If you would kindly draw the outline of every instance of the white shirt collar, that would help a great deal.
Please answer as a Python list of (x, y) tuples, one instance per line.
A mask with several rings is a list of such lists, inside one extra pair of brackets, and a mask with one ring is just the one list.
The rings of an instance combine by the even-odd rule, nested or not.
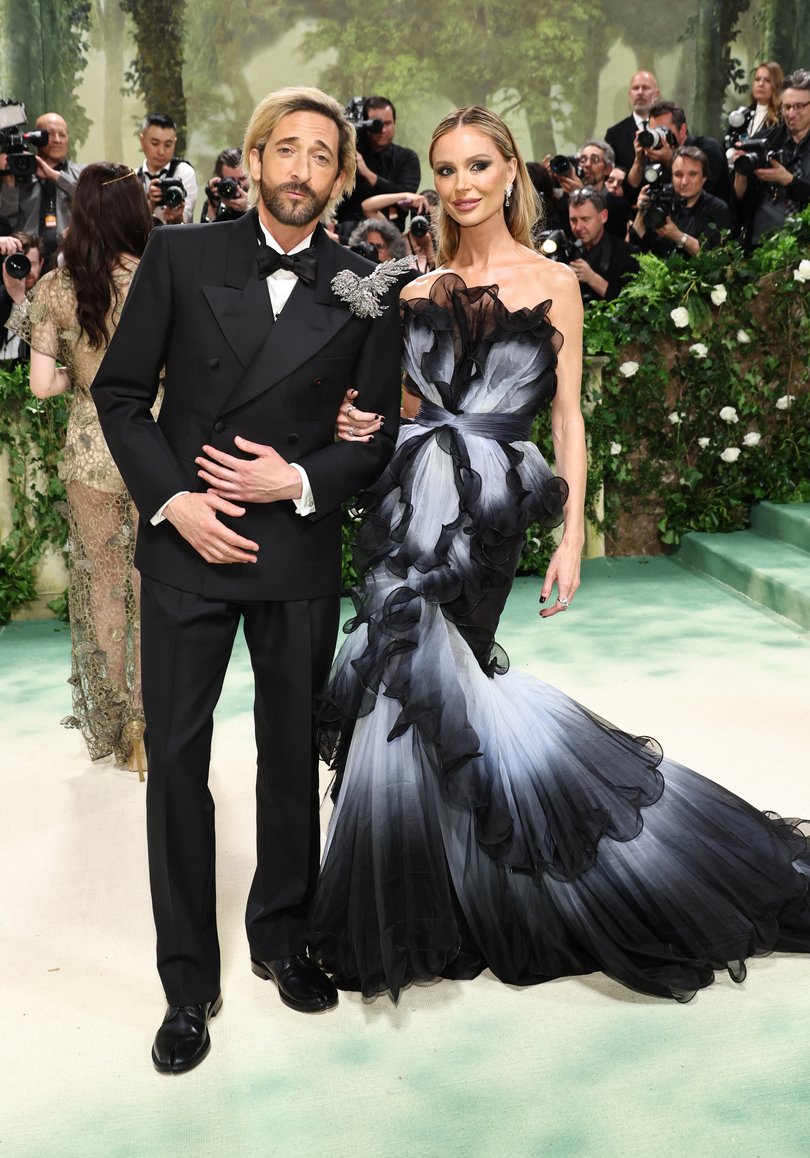
[[(259, 224), (265, 240), (269, 247), (280, 253), (297, 253), (309, 247), (315, 231), (315, 227), (304, 239), (290, 250), (285, 251), (265, 226), (259, 216)], [(291, 271), (277, 271), (283, 273)]]

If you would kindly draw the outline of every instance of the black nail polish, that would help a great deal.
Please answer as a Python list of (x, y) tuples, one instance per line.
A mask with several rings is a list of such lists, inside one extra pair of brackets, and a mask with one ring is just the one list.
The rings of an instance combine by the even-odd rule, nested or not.
[(546, 597), (541, 595), (539, 601), (541, 604), (545, 603), (546, 599)]
[(368, 440), (371, 442), (375, 441), (375, 438), (373, 434), (371, 434)]

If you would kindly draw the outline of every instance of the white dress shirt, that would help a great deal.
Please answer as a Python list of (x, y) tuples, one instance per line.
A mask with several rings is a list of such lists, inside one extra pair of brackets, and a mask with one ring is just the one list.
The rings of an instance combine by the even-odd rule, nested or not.
[[(286, 304), (298, 280), (296, 274), (290, 270), (279, 269), (266, 278), (274, 319), (278, 316)], [(302, 490), (301, 496), (292, 500), (297, 513), (302, 516), (313, 514), (316, 508), (310, 484), (305, 469), (296, 463), (289, 463), (301, 476)], [(283, 250), (259, 218), (259, 222), (266, 244), (279, 253), (297, 253), (309, 247), (314, 231), (289, 251)], [(168, 499), (150, 521), (154, 526), (164, 521), (166, 508), (173, 499), (190, 492), (182, 491), (176, 493)]]

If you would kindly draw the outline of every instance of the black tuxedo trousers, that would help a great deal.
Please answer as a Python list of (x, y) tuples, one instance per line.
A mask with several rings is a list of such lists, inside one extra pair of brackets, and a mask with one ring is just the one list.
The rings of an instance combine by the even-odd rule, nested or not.
[[(273, 319), (267, 286), (258, 276), (256, 223), (250, 213), (235, 222), (159, 229), (150, 239), (92, 391), (111, 451), (142, 516), (135, 558), (142, 577), (142, 663), (148, 756), (147, 827), (158, 964), (169, 1004), (184, 1005), (211, 1000), (219, 990), (220, 959), (216, 927), (214, 804), (208, 785), (212, 722), (238, 626), (243, 623), (253, 669), (257, 778), (256, 868), (247, 903), (247, 936), (252, 955), (269, 960), (298, 953), (305, 947), (307, 911), (319, 861), (317, 772), (312, 723), (312, 698), (326, 680), (336, 640), (341, 557), (340, 504), (377, 477), (393, 451), (399, 417), (400, 367), (397, 286), (388, 290), (381, 318), (359, 318), (330, 289), (334, 274), (346, 267), (361, 277), (373, 272), (370, 263), (335, 244), (319, 226), (312, 240), (318, 258), (314, 285), (297, 283), (279, 318)], [(258, 544), (257, 564), (208, 564), (167, 521), (153, 524), (152, 517), (179, 490), (205, 490), (194, 461), (206, 443), (235, 454), (234, 435), (267, 445), (307, 472), (316, 508), (314, 516), (299, 516), (291, 502), (245, 504), (246, 514), (229, 525)], [(350, 385), (359, 391), (358, 405), (385, 415), (385, 426), (373, 443), (335, 442), (334, 427), (339, 404)], [(149, 414), (163, 367), (166, 393), (157, 423)]]

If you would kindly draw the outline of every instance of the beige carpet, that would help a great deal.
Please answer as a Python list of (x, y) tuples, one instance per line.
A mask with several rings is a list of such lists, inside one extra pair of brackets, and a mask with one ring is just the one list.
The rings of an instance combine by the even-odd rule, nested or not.
[[(67, 684), (68, 638), (64, 625), (14, 624), (0, 633), (0, 785), (2, 1036), (0, 1043), (0, 1157), (207, 1155), (444, 1156), (807, 1155), (810, 960), (777, 955), (752, 962), (743, 987), (722, 976), (688, 1006), (639, 997), (598, 975), (517, 991), (486, 975), (473, 982), (410, 988), (397, 1006), (344, 994), (336, 1012), (308, 1018), (290, 1011), (250, 972), (241, 915), (252, 868), (253, 757), (249, 673), (243, 647), (236, 654), (218, 717), (212, 779), (217, 804), (220, 932), (223, 950), (223, 1011), (212, 1024), (213, 1053), (199, 1069), (181, 1078), (159, 1077), (148, 1054), (164, 1005), (154, 963), (143, 826), (144, 789), (133, 775), (88, 760), (80, 736), (58, 726), (70, 709)], [(583, 589), (570, 613), (542, 623), (536, 616), (538, 584), (517, 584), (499, 637), (516, 664), (534, 671), (621, 725), (657, 736), (668, 752), (766, 808), (810, 817), (810, 637), (666, 560), (607, 560), (586, 564)]]

